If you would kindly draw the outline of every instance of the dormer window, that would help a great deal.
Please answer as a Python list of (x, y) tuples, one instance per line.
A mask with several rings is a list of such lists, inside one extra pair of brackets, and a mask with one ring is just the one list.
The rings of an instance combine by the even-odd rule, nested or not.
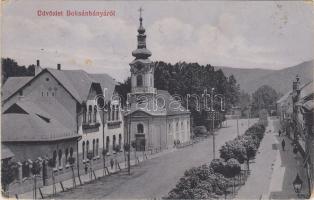
[(23, 90), (20, 90), (19, 92), (19, 96), (23, 96)]

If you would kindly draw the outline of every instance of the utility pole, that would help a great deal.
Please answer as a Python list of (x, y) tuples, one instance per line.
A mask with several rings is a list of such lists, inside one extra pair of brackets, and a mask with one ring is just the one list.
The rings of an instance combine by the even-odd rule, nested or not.
[(239, 115), (237, 115), (237, 136), (239, 136), (239, 128), (238, 123)]
[(130, 176), (130, 160), (131, 142), (130, 143), (131, 137), (131, 119), (132, 113), (129, 114), (129, 119), (128, 134), (128, 140), (127, 138), (128, 142), (128, 173)]
[(212, 120), (212, 126), (213, 142), (213, 157), (215, 160), (215, 139), (214, 124), (215, 126), (214, 121), (215, 117), (214, 104), (214, 88), (212, 88), (211, 103)]

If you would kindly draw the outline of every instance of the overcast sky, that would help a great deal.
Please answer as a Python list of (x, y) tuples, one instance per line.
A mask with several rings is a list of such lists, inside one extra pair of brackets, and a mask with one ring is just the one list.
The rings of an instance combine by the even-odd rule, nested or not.
[[(235, 1), (217, 2), (213, 1), (205, 2), (154, 1), (148, 2), (135, 1), (131, 2), (93, 1), (12, 1), (3, 2), (2, 45), (2, 57), (12, 57), (20, 64), (27, 65), (36, 63), (36, 59), (40, 59), (42, 67), (56, 67), (57, 63), (61, 63), (64, 69), (83, 69), (92, 73), (108, 73), (118, 80), (124, 80), (129, 74), (129, 64), (132, 60), (131, 51), (135, 49), (139, 15), (138, 8), (143, 7), (143, 22), (147, 35), (147, 47), (152, 51), (152, 61), (160, 60), (173, 63), (180, 61), (195, 62), (217, 66), (223, 66), (247, 68), (259, 68), (278, 69), (291, 66), (313, 59), (314, 51), (313, 5), (309, 2), (273, 1), (245, 2)], [(83, 10), (115, 10), (116, 17), (37, 17), (37, 10)]]

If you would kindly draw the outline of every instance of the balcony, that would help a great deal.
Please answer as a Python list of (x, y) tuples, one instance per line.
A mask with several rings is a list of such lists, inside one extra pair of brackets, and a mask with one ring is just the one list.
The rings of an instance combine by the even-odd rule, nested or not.
[(152, 87), (136, 87), (132, 88), (132, 93), (151, 93), (155, 94), (157, 93), (157, 89)]
[(120, 128), (122, 121), (120, 120), (116, 120), (118, 121), (108, 121), (107, 124), (109, 129)]
[(82, 127), (84, 130), (89, 129), (94, 129), (99, 128), (100, 124), (99, 122), (83, 122)]

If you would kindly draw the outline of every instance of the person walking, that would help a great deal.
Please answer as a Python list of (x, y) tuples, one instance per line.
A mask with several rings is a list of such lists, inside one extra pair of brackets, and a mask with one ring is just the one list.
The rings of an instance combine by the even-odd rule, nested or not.
[(284, 152), (285, 150), (285, 140), (283, 138), (281, 145), (282, 143), (282, 148)]

